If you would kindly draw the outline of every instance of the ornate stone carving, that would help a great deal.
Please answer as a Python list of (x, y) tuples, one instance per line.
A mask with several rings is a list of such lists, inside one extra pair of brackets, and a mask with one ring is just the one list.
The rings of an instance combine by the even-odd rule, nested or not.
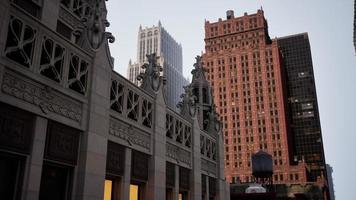
[(191, 166), (191, 154), (189, 151), (185, 150), (184, 149), (170, 143), (167, 143), (166, 146), (166, 156), (178, 162), (179, 163), (181, 162), (189, 166)]
[(30, 68), (32, 67), (33, 55), (36, 37), (36, 31), (30, 26), (26, 24), (18, 18), (11, 16), (8, 28), (8, 33), (6, 42), (5, 55), (12, 60), (26, 67)]
[(70, 59), (69, 71), (68, 76), (68, 87), (73, 90), (81, 94), (85, 95), (85, 94), (87, 90), (87, 83), (89, 67), (89, 63), (85, 60), (78, 56), (72, 53)]
[(124, 91), (124, 87), (122, 84), (115, 80), (112, 80), (110, 96), (110, 104), (111, 109), (121, 114), (122, 114), (123, 110)]
[(139, 112), (139, 95), (133, 91), (131, 90), (128, 91), (127, 104), (127, 117), (131, 119), (136, 121), (138, 120)]
[(145, 99), (143, 101), (141, 116), (142, 114), (142, 125), (147, 126), (145, 127), (151, 128), (152, 126), (152, 119), (153, 107), (152, 103)]
[(202, 170), (206, 171), (207, 172), (215, 175), (217, 170), (217, 166), (216, 163), (213, 162), (202, 158), (201, 161), (201, 166)]
[(200, 135), (200, 146), (201, 154), (204, 156), (213, 160), (216, 160), (217, 156), (216, 143), (214, 140), (209, 139), (206, 137), (202, 135)]
[(62, 20), (66, 22), (72, 27), (78, 27), (82, 26), (82, 22), (76, 17), (74, 17), (74, 15), (70, 13), (67, 9), (61, 8), (59, 10), (59, 18), (64, 19)]
[(40, 70), (39, 68), (40, 74), (41, 74), (57, 82), (61, 82), (62, 80), (63, 63), (64, 63), (65, 48), (56, 42), (55, 42), (47, 37), (44, 37), (43, 44), (42, 42), (42, 47), (40, 63)]
[(130, 146), (133, 145), (137, 145), (141, 147), (150, 151), (150, 136), (128, 125), (126, 125), (114, 119), (110, 119), (110, 125), (109, 134), (119, 138), (127, 142)]
[(3, 78), (2, 89), (3, 93), (17, 98), (26, 102), (34, 105), (40, 108), (44, 114), (50, 113), (54, 113), (65, 117), (73, 120), (77, 122), (80, 122), (82, 118), (82, 106), (78, 103), (68, 99), (57, 93), (49, 89), (48, 87), (44, 88), (34, 84), (30, 81), (24, 79), (20, 77), (7, 73), (5, 73)]
[(182, 99), (182, 101), (178, 103), (177, 107), (180, 108), (180, 112), (183, 116), (187, 116), (188, 113), (190, 117), (191, 117), (195, 116), (196, 112), (196, 101), (197, 97), (193, 95), (193, 89), (189, 84), (188, 86), (184, 86), (185, 93), (180, 96)]
[(163, 83), (164, 82), (163, 77), (160, 76), (160, 72), (163, 70), (162, 67), (157, 64), (157, 60), (158, 58), (154, 52), (153, 54), (147, 55), (146, 56), (148, 60), (148, 63), (146, 63), (141, 67), (146, 70), (145, 71), (145, 72), (140, 74), (137, 78), (140, 81), (142, 81), (141, 85), (141, 89), (142, 88), (149, 92), (157, 92)]
[(215, 109), (216, 107), (214, 103), (211, 107), (211, 109), (208, 113), (207, 111), (207, 119), (204, 120), (204, 125), (205, 123), (207, 128), (206, 130), (211, 133), (219, 132), (221, 128), (221, 122), (219, 120), (218, 114)]
[(173, 138), (174, 130), (174, 123), (173, 116), (172, 116), (168, 114), (166, 114), (166, 136), (170, 138)]
[(193, 77), (192, 83), (193, 82), (199, 80), (201, 80), (206, 81), (205, 76), (205, 69), (203, 67), (202, 63), (201, 59), (202, 60), (201, 56), (196, 56), (196, 63), (194, 63), (194, 68), (191, 73), (192, 73)]
[(113, 43), (115, 40), (114, 36), (109, 32), (105, 32), (105, 28), (110, 26), (109, 22), (105, 19), (106, 17), (104, 2), (100, 0), (92, 0), (94, 1), (90, 1), (89, 6), (85, 8), (85, 13), (81, 14), (82, 18), (81, 18), (84, 25), (83, 27), (77, 27), (76, 34), (84, 36), (82, 35), (84, 31), (85, 36), (91, 47), (91, 48), (95, 50), (99, 48), (106, 38), (107, 39), (108, 39), (110, 43)]
[(54, 122), (50, 122), (47, 129), (47, 135), (46, 143), (45, 158), (57, 161), (64, 162), (69, 164), (76, 165), (77, 161), (78, 153), (79, 142), (80, 132), (72, 128)]

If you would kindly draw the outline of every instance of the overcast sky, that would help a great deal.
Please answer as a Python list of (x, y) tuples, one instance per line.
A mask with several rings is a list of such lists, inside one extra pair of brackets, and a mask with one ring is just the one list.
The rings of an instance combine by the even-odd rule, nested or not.
[(214, 23), (219, 17), (224, 19), (226, 10), (231, 9), (235, 11), (235, 16), (241, 16), (244, 12), (254, 13), (262, 6), (269, 24), (269, 33), (271, 38), (284, 36), (297, 33), (308, 32), (311, 45), (321, 121), (326, 160), (334, 169), (334, 181), (337, 200), (350, 200), (355, 198), (354, 191), (356, 184), (356, 132), (355, 128), (356, 122), (356, 58), (352, 40), (353, 18), (353, 0), (181, 0), (177, 1), (161, 0), (111, 0), (107, 2), (108, 14), (108, 19), (111, 24), (109, 28), (116, 38), (116, 42), (111, 45), (111, 53), (115, 60), (115, 70), (125, 76), (129, 59), (136, 61), (137, 35), (140, 23), (143, 27), (157, 25), (160, 19), (165, 29), (183, 46), (183, 62), (184, 76), (190, 76), (195, 55), (200, 55), (204, 47), (204, 19)]

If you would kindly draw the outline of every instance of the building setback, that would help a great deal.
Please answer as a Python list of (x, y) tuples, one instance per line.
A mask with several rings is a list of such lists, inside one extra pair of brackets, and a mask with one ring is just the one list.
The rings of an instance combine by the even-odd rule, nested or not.
[[(122, 76), (115, 72), (108, 42), (114, 42), (114, 37), (106, 31), (106, 8), (105, 1), (63, 0), (49, 1), (0, 1), (0, 91), (0, 189), (1, 199), (101, 200), (105, 199), (118, 200), (145, 200), (167, 199), (198, 200), (202, 199), (229, 200), (229, 189), (224, 179), (223, 146), (220, 123), (213, 109), (213, 103), (201, 105), (192, 95), (192, 91), (202, 91), (203, 77), (197, 78), (185, 89), (179, 113), (169, 108), (166, 103), (166, 91), (164, 78), (160, 74), (160, 67), (155, 54), (150, 54), (144, 67), (145, 71), (140, 77), (142, 84), (138, 87)], [(210, 110), (209, 118), (204, 118), (196, 112), (196, 107)], [(192, 75), (204, 73), (198, 58)], [(201, 120), (215, 128), (203, 129), (200, 125)], [(211, 95), (204, 98), (212, 99)], [(195, 95), (203, 95), (199, 92)]]
[[(325, 165), (317, 106), (314, 81), (307, 86), (312, 88), (313, 99), (310, 103), (314, 109), (310, 115), (314, 114), (314, 125), (304, 126), (303, 131), (308, 130), (313, 126), (318, 136), (312, 141), (302, 141), (309, 144), (308, 149), (298, 145), (300, 158), (297, 156), (293, 134), (294, 127), (290, 122), (290, 108), (288, 86), (294, 83), (289, 81), (287, 74), (289, 69), (284, 66), (284, 58), (281, 53), (277, 39), (271, 40), (268, 34), (268, 27), (263, 10), (259, 10), (254, 14), (245, 14), (241, 17), (235, 17), (233, 11), (227, 11), (227, 19), (212, 23), (208, 21), (205, 22), (205, 51), (203, 58), (207, 74), (207, 78), (212, 86), (214, 99), (223, 124), (223, 130), (225, 146), (225, 168), (227, 180), (232, 183), (244, 183), (253, 181), (251, 169), (251, 156), (259, 150), (264, 150), (273, 156), (274, 170), (273, 180), (274, 184), (305, 184), (311, 181), (315, 183), (318, 178), (318, 185), (323, 187), (325, 174), (322, 167)], [(306, 161), (306, 157), (312, 154), (305, 154), (314, 143), (318, 152), (317, 173)], [(310, 49), (301, 49), (297, 46), (293, 47), (310, 56), (303, 58), (311, 62)], [(309, 75), (312, 76), (312, 64), (307, 64)], [(290, 62), (298, 56), (291, 53)], [(289, 73), (299, 73), (291, 71)]]
[(140, 26), (138, 31), (137, 54), (137, 61), (133, 63), (130, 60), (127, 73), (127, 76), (129, 80), (139, 86), (139, 81), (137, 80), (137, 76), (144, 71), (141, 67), (147, 61), (146, 54), (156, 53), (159, 58), (158, 64), (163, 67), (163, 74), (167, 81), (167, 95), (168, 105), (173, 109), (177, 109), (176, 106), (180, 99), (180, 95), (184, 92), (183, 87), (184, 86), (188, 85), (188, 81), (183, 77), (182, 66), (183, 59), (182, 58), (182, 46), (176, 42), (173, 38), (164, 28), (161, 24), (160, 21), (157, 26), (143, 28)]

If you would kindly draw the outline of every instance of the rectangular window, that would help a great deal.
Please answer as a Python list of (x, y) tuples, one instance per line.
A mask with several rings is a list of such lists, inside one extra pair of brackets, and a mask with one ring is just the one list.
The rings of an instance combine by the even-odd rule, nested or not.
[(139, 185), (130, 184), (130, 194), (129, 199), (132, 200), (139, 200)]
[(112, 200), (112, 191), (113, 181), (111, 180), (106, 179), (105, 181), (104, 188), (104, 200)]
[(49, 199), (54, 200), (62, 200), (69, 199), (70, 195), (71, 182), (72, 176), (72, 168), (67, 166), (60, 165), (54, 164), (47, 162), (46, 161), (43, 165), (42, 171), (39, 200), (45, 200)]
[(24, 170), (25, 157), (15, 156), (4, 154), (0, 154), (0, 189), (1, 199), (20, 199), (21, 190), (23, 174)]

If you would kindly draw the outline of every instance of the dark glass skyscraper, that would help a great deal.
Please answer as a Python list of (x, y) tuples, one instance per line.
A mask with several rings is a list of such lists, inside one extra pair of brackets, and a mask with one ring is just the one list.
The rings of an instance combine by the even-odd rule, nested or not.
[(287, 103), (288, 107), (287, 109), (289, 125), (290, 126), (292, 147), (291, 152), (292, 157), (291, 161), (297, 163), (302, 160), (306, 162), (308, 166), (307, 180), (313, 182), (318, 181), (317, 177), (326, 177), (324, 153), (319, 115), (316, 91), (315, 87), (314, 78), (312, 59), (309, 41), (307, 33), (294, 35), (276, 39), (282, 55), (282, 60), (284, 68), (286, 74), (287, 92), (288, 99)]

